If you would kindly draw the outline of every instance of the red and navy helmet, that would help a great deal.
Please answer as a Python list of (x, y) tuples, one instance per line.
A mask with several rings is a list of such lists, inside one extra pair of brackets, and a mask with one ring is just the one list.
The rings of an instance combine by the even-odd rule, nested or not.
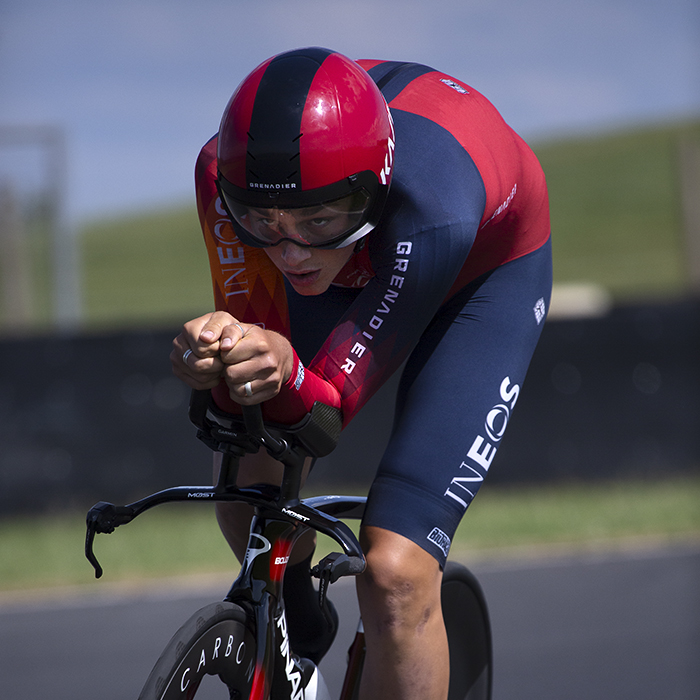
[(364, 236), (377, 225), (389, 190), (393, 168), (394, 130), (388, 106), (376, 84), (358, 64), (341, 54), (322, 48), (304, 48), (280, 54), (263, 63), (245, 78), (231, 98), (224, 112), (218, 136), (218, 182), (219, 192), (241, 242), (258, 247), (274, 246), (283, 240), (291, 240), (298, 245), (325, 248), (342, 248)]

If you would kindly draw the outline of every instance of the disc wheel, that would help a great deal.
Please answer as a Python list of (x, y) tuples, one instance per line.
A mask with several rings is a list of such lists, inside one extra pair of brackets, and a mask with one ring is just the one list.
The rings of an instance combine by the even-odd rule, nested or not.
[(449, 700), (490, 700), (492, 684), (492, 646), (489, 616), (484, 594), (475, 576), (463, 565), (453, 562), (448, 562), (445, 568), (441, 590), (442, 608), (449, 643), (450, 663), (450, 673)]

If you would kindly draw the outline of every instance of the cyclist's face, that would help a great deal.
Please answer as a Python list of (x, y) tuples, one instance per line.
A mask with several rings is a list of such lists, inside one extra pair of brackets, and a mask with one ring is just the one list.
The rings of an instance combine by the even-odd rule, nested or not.
[(300, 294), (308, 296), (321, 294), (326, 291), (332, 282), (353, 254), (355, 245), (351, 245), (337, 249), (322, 249), (298, 246), (290, 241), (286, 240), (273, 247), (263, 249), (270, 259), (289, 281), (295, 290)]

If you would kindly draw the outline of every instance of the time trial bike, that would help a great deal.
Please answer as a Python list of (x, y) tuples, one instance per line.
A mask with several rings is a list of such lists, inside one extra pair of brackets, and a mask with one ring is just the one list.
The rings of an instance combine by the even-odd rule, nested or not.
[[(103, 572), (93, 550), (95, 534), (109, 533), (154, 506), (172, 502), (241, 502), (255, 507), (247, 549), (239, 574), (224, 599), (200, 609), (177, 631), (157, 661), (140, 694), (139, 700), (190, 700), (196, 697), (207, 675), (220, 678), (221, 697), (244, 700), (332, 700), (318, 667), (311, 660), (298, 656), (291, 647), (282, 592), (287, 561), (296, 540), (310, 528), (331, 538), (341, 549), (322, 558), (311, 572), (319, 581), (318, 591), (321, 607), (329, 586), (343, 576), (359, 575), (366, 565), (358, 540), (343, 519), (362, 518), (366, 498), (349, 496), (321, 496), (299, 499), (305, 459), (325, 456), (334, 449), (340, 434), (340, 413), (318, 401), (306, 417), (293, 427), (264, 423), (260, 405), (243, 408), (242, 418), (221, 413), (212, 403), (209, 392), (193, 392), (189, 417), (198, 429), (198, 437), (223, 456), (217, 483), (213, 486), (186, 486), (169, 488), (122, 507), (101, 501), (87, 514), (86, 555), (99, 579)], [(449, 700), (487, 700), (491, 698), (492, 656), (489, 616), (483, 592), (476, 578), (465, 566), (448, 561), (442, 580), (442, 604), (450, 651), (450, 679)], [(236, 485), (239, 459), (264, 448), (285, 466), (280, 486), (260, 485), (242, 488)], [(361, 620), (350, 650), (340, 700), (357, 700), (365, 650)]]

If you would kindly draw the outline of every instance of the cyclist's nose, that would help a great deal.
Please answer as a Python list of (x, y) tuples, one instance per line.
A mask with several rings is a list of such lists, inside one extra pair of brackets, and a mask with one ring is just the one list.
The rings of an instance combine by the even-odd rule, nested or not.
[(306, 242), (303, 231), (293, 216), (289, 215), (285, 216), (280, 215), (280, 216), (277, 222), (277, 230), (282, 237), (293, 240), (298, 240), (303, 243)]
[(310, 258), (312, 254), (311, 250), (309, 248), (301, 247), (288, 240), (283, 240), (278, 246), (280, 249), (281, 256), (285, 263), (292, 266), (297, 266)]

